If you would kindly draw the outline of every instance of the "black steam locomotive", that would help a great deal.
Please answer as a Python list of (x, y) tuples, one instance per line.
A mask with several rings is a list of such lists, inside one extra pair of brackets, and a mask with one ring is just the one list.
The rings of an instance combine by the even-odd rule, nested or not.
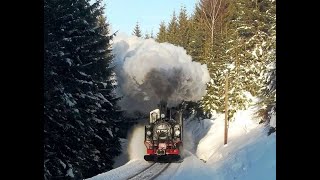
[(147, 155), (143, 156), (146, 161), (163, 162), (170, 162), (177, 161), (181, 159), (181, 154), (183, 150), (182, 148), (183, 138), (183, 123), (182, 114), (181, 110), (173, 108), (167, 108), (166, 102), (160, 102), (160, 108), (154, 110), (150, 112), (150, 117), (149, 124), (145, 126), (145, 138), (144, 143), (147, 149)]

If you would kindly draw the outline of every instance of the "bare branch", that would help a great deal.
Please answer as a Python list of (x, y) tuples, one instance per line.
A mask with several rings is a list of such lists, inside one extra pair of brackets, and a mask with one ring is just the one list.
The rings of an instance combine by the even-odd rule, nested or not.
[[(218, 17), (219, 12), (221, 7), (222, 0), (209, 0), (207, 1), (201, 1), (200, 6), (201, 10), (203, 13), (204, 14), (205, 24), (209, 30), (213, 31), (215, 28), (215, 23)], [(208, 7), (205, 6), (207, 5)], [(210, 17), (210, 22), (209, 20)]]
[(203, 14), (204, 12), (204, 17), (206, 21), (205, 24), (210, 31), (211, 29), (210, 22), (209, 21), (206, 14), (205, 9), (201, 4), (200, 9), (201, 7)]
[(219, 3), (218, 9), (215, 16), (217, 19), (218, 13), (219, 12), (221, 5), (221, 1), (223, 0), (220, 0)]

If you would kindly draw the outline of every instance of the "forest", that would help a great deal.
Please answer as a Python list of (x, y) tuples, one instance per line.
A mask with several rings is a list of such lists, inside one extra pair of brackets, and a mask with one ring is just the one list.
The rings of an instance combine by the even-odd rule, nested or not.
[[(77, 179), (88, 178), (100, 173), (111, 170), (114, 163), (113, 158), (119, 155), (122, 151), (119, 138), (126, 138), (128, 131), (138, 121), (137, 117), (126, 116), (126, 112), (117, 103), (122, 97), (115, 93), (117, 75), (114, 70), (112, 47), (112, 39), (117, 36), (117, 32), (110, 32), (108, 21), (108, 14), (105, 14), (105, 7), (102, 0), (90, 1), (92, 0), (44, 0), (44, 145), (44, 179)], [(199, 102), (183, 102), (188, 105), (186, 111), (195, 114), (200, 119), (209, 118), (213, 112), (225, 113), (225, 102), (228, 101), (228, 121), (233, 121), (233, 114), (238, 110), (243, 110), (252, 105), (251, 96), (259, 98), (258, 107), (256, 114), (267, 127), (271, 116), (276, 113), (276, 1), (272, 0), (199, 0), (190, 16), (183, 5), (178, 12), (172, 12), (170, 21), (159, 24), (159, 30), (157, 34), (149, 33), (142, 34), (138, 21), (131, 34), (144, 39), (154, 38), (158, 43), (170, 43), (184, 48), (194, 61), (207, 65), (211, 78), (207, 86), (207, 93)], [(275, 127), (270, 127), (270, 133), (275, 131)], [(73, 172), (73, 177), (65, 175)], [(228, 88), (226, 93), (226, 80), (228, 83)]]

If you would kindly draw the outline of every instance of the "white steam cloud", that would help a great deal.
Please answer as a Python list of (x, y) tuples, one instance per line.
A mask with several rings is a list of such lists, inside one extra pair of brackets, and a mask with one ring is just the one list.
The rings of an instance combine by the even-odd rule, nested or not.
[(119, 34), (114, 38), (113, 51), (115, 57), (115, 61), (118, 85), (118, 94), (124, 97), (120, 102), (120, 106), (129, 112), (137, 111), (144, 112), (148, 112), (156, 107), (161, 100), (167, 101), (169, 106), (175, 106), (183, 101), (199, 101), (206, 93), (206, 84), (210, 79), (209, 73), (206, 64), (201, 65), (199, 62), (194, 62), (182, 47), (178, 47), (168, 43), (158, 43), (151, 39), (142, 39), (135, 36), (128, 36)]
[(142, 159), (144, 159), (144, 155), (148, 154), (147, 153), (146, 147), (144, 144), (144, 133), (145, 129), (144, 126), (140, 125), (133, 127), (133, 130), (131, 135), (130, 133), (128, 149), (129, 160)]

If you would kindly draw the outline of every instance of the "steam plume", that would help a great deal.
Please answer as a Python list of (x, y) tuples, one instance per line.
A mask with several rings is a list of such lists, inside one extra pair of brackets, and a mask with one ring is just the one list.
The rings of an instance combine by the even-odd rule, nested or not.
[(124, 109), (130, 112), (136, 111), (147, 112), (157, 107), (157, 104), (162, 100), (167, 101), (169, 106), (174, 106), (183, 101), (199, 101), (206, 93), (206, 84), (210, 79), (208, 70), (206, 65), (198, 62), (194, 62), (182, 47), (178, 47), (168, 43), (158, 43), (151, 39), (143, 39), (133, 36), (129, 37), (121, 34), (114, 38), (113, 51), (115, 57), (115, 61), (118, 85), (118, 94), (124, 97), (120, 102), (120, 106)]

